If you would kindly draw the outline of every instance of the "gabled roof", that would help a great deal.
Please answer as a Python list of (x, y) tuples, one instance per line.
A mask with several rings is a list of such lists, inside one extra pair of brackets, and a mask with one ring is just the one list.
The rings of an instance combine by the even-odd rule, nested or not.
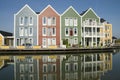
[(86, 15), (90, 10), (99, 18), (100, 18), (94, 11), (92, 8), (87, 9), (85, 12), (82, 13), (82, 17)]
[(16, 14), (17, 15), (25, 8), (27, 7), (28, 8), (35, 14), (36, 14), (29, 6), (27, 3), (26, 5), (19, 10)]
[(43, 9), (40, 13), (39, 15), (41, 15), (46, 9), (50, 7), (56, 14), (61, 15), (50, 5), (49, 5)]
[(0, 30), (0, 34), (2, 34), (4, 36), (13, 36), (13, 34), (12, 33)]
[(62, 15), (61, 13), (61, 16), (65, 14), (65, 13), (71, 9), (73, 9), (74, 10), (77, 15), (78, 13), (78, 17), (79, 15), (81, 17), (78, 12), (71, 6), (70, 7), (66, 9), (63, 13)]

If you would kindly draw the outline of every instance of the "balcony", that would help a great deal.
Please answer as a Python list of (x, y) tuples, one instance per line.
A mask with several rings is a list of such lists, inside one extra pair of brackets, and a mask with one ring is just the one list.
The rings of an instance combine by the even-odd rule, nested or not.
[(98, 23), (90, 22), (92, 23), (88, 22), (83, 22), (82, 27), (101, 27), (104, 26), (100, 23)]
[(103, 33), (97, 32), (98, 33), (92, 32), (84, 32), (86, 33), (82, 33), (82, 37), (103, 37)]

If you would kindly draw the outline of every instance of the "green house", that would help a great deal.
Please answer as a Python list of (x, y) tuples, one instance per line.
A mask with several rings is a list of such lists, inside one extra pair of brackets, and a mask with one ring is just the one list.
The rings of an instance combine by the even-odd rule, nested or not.
[(63, 44), (66, 39), (67, 41), (67, 43), (68, 45), (73, 47), (74, 46), (79, 46), (77, 45), (81, 44), (81, 17), (75, 9), (71, 6), (66, 10), (65, 9), (65, 13), (64, 11), (63, 14), (61, 16), (61, 40), (63, 40)]

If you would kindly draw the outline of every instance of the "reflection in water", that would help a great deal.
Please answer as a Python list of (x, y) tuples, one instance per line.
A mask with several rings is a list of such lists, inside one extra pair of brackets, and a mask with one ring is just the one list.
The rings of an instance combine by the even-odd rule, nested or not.
[(0, 59), (0, 66), (3, 67), (3, 63), (5, 65), (7, 60), (7, 63), (11, 63), (14, 59), (14, 76), (15, 80), (100, 80), (100, 77), (105, 74), (103, 73), (109, 71), (107, 70), (112, 70), (112, 53), (100, 53), (98, 54), (86, 54), (68, 55), (48, 55), (30, 56), (17, 56), (11, 57), (5, 56), (1, 58)]

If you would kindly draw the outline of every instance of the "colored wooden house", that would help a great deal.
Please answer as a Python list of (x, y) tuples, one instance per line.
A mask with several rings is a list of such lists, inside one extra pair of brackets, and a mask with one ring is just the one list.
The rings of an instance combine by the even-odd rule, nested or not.
[(45, 9), (41, 11), (38, 18), (39, 18), (38, 21), (38, 26), (39, 24), (38, 29), (38, 44), (42, 46), (44, 48), (46, 48), (50, 46), (56, 46), (60, 45), (60, 16), (57, 11), (53, 8), (51, 7), (53, 6), (48, 5)]
[(67, 40), (68, 40), (69, 47), (70, 46), (79, 45), (81, 42), (81, 17), (78, 13), (74, 8), (70, 6), (64, 13), (63, 11), (63, 14), (61, 16), (61, 40), (64, 40), (62, 41)]
[(92, 8), (90, 8), (81, 14), (82, 18), (82, 44), (84, 47), (88, 47), (101, 46), (101, 44), (102, 44), (104, 43), (100, 40), (103, 36), (103, 33), (100, 31), (103, 27), (101, 23), (100, 22), (100, 17), (96, 14)]
[(32, 46), (38, 45), (37, 44), (37, 39), (38, 41), (37, 36), (37, 14), (26, 4), (23, 8), (18, 11), (14, 16), (14, 38), (15, 38), (14, 42), (14, 46), (19, 46), (29, 44)]
[(13, 46), (13, 34), (12, 33), (0, 30), (0, 46)]

